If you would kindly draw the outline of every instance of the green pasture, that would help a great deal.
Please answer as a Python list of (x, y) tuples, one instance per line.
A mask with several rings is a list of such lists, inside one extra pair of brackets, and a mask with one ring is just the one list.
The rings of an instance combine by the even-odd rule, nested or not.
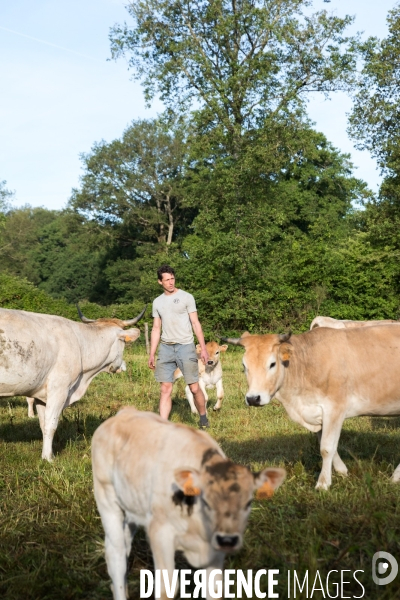
[[(400, 587), (396, 581), (386, 587), (373, 584), (371, 574), (372, 555), (379, 550), (386, 550), (400, 559), (400, 487), (391, 485), (390, 477), (400, 458), (400, 419), (380, 419), (362, 418), (346, 421), (338, 450), (351, 472), (346, 480), (335, 475), (330, 492), (318, 492), (314, 489), (321, 462), (315, 436), (289, 420), (281, 406), (276, 402), (262, 409), (249, 408), (243, 403), (246, 385), (241, 366), (241, 349), (230, 349), (224, 357), (224, 382), (226, 397), (220, 413), (209, 412), (212, 434), (229, 457), (256, 470), (267, 465), (285, 466), (288, 480), (269, 502), (255, 502), (241, 553), (226, 561), (227, 568), (245, 569), (279, 568), (279, 598), (288, 598), (286, 578), (288, 570), (295, 571), (303, 578), (307, 569), (312, 583), (317, 569), (324, 583), (329, 570), (364, 570), (358, 574), (368, 600), (400, 598)], [(100, 374), (92, 383), (83, 399), (64, 412), (55, 437), (56, 460), (51, 464), (41, 461), (41, 436), (38, 419), (27, 419), (27, 406), (24, 398), (0, 399), (0, 597), (9, 600), (108, 600), (112, 599), (103, 551), (103, 533), (92, 492), (90, 446), (93, 433), (102, 421), (113, 415), (124, 405), (133, 405), (142, 410), (157, 411), (159, 389), (147, 367), (147, 358), (141, 345), (132, 345), (126, 353), (127, 373), (115, 375)], [(144, 535), (141, 531), (134, 541), (129, 574), (130, 598), (139, 598), (139, 569), (152, 567), (151, 554)], [(172, 420), (196, 426), (184, 396), (183, 381), (175, 386)], [(348, 597), (361, 596), (363, 589), (347, 574), (352, 583), (344, 588)], [(322, 591), (315, 591), (312, 598), (324, 598)], [(182, 557), (177, 557), (177, 565), (184, 565)], [(304, 592), (296, 598), (307, 598)], [(210, 391), (211, 402), (216, 392)]]

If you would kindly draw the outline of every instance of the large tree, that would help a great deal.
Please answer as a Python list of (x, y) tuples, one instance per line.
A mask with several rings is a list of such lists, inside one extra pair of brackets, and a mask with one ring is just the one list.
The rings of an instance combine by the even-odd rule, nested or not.
[(131, 251), (129, 256), (134, 257), (136, 244), (157, 243), (170, 245), (185, 226), (185, 212), (182, 208), (183, 197), (180, 185), (186, 152), (185, 128), (180, 124), (167, 125), (161, 120), (135, 120), (125, 131), (121, 139), (117, 139), (109, 143), (103, 141), (94, 145), (91, 152), (82, 156), (85, 171), (81, 179), (81, 188), (74, 190), (70, 204), (74, 209), (85, 213), (110, 229), (118, 236), (120, 245), (126, 245)]
[(114, 25), (110, 37), (113, 57), (127, 56), (136, 77), (142, 79), (147, 100), (159, 95), (167, 107), (173, 111), (189, 108), (198, 110), (201, 115), (200, 121), (205, 129), (221, 127), (227, 138), (229, 151), (234, 154), (240, 151), (244, 131), (264, 124), (265, 120), (304, 108), (306, 93), (318, 91), (326, 94), (334, 90), (347, 89), (352, 85), (356, 54), (356, 40), (343, 34), (352, 17), (340, 18), (329, 14), (325, 11), (309, 14), (310, 1), (304, 0), (143, 0), (129, 3), (127, 9), (133, 20), (132, 25)]
[(358, 81), (358, 88), (354, 98), (354, 105), (350, 120), (349, 130), (359, 149), (367, 149), (378, 161), (380, 167), (386, 175), (392, 175), (400, 172), (400, 7), (396, 6), (389, 14), (387, 19), (389, 31), (387, 38), (380, 40), (376, 38), (370, 38), (361, 46), (364, 65)]

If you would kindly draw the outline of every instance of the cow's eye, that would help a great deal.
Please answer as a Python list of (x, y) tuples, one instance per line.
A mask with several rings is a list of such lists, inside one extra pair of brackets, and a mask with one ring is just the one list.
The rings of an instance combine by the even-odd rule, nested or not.
[(210, 510), (210, 506), (209, 505), (203, 497), (201, 498), (203, 503), (208, 510)]
[(275, 367), (276, 363), (277, 362), (273, 362), (271, 363), (269, 368), (271, 369), (271, 368)]
[(219, 351), (218, 351), (214, 354), (218, 355), (219, 353)]
[(247, 510), (250, 509), (250, 508), (252, 504), (252, 500), (250, 500), (246, 505), (245, 509)]

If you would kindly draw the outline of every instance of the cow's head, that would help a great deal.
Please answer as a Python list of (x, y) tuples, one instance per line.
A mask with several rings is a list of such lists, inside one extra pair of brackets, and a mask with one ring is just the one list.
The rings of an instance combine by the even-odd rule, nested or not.
[(143, 316), (146, 310), (147, 306), (135, 318), (127, 320), (123, 320), (115, 318), (110, 318), (88, 319), (82, 313), (77, 304), (78, 313), (81, 321), (102, 333), (102, 338), (107, 337), (107, 343), (109, 348), (109, 352), (105, 362), (105, 367), (101, 370), (113, 373), (117, 373), (126, 370), (126, 365), (123, 359), (123, 353), (126, 343), (135, 341), (140, 335), (140, 330), (136, 328), (125, 329), (125, 327), (129, 327), (137, 323)]
[(290, 333), (282, 335), (268, 334), (270, 335), (250, 335), (247, 331), (239, 338), (221, 338), (236, 345), (242, 345), (245, 349), (245, 353), (243, 357), (243, 365), (249, 388), (245, 398), (246, 404), (253, 406), (262, 406), (269, 403), (271, 399), (281, 386), (283, 382), (285, 374), (285, 370), (289, 365), (293, 351), (293, 347), (290, 342)]
[(278, 468), (267, 468), (260, 472), (254, 474), (246, 467), (235, 464), (221, 456), (216, 450), (210, 449), (205, 454), (202, 467), (200, 471), (193, 469), (182, 469), (175, 471), (175, 482), (183, 493), (187, 496), (198, 496), (203, 522), (209, 535), (210, 542), (215, 549), (227, 553), (236, 551), (241, 548), (245, 529), (250, 512), (254, 491), (257, 499), (269, 498), (285, 479), (286, 470)]
[[(226, 352), (228, 344), (220, 345), (216, 342), (212, 341), (213, 342), (207, 342), (206, 347), (209, 359), (206, 366), (213, 368), (218, 364), (222, 352)], [(197, 354), (200, 359), (201, 348), (200, 344), (197, 344), (196, 349)]]

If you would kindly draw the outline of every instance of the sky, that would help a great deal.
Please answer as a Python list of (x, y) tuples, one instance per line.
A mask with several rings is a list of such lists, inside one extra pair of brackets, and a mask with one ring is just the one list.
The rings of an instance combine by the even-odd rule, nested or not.
[[(20, 0), (0, 3), (0, 78), (1, 84), (0, 107), (0, 181), (6, 180), (8, 189), (15, 192), (14, 205), (44, 206), (49, 209), (60, 209), (65, 206), (74, 187), (79, 187), (79, 178), (82, 174), (80, 154), (89, 152), (95, 141), (118, 139), (133, 119), (155, 117), (163, 108), (158, 100), (146, 109), (140, 82), (132, 81), (125, 60), (110, 61), (109, 29), (114, 24), (129, 21), (125, 0)], [(327, 102), (317, 94), (309, 100), (309, 115), (316, 125), (337, 148), (352, 155), (356, 175), (366, 181), (375, 192), (380, 180), (376, 165), (367, 152), (356, 151), (346, 132), (347, 114), (351, 109), (351, 100), (343, 94), (336, 93)], [(364, 31), (365, 36), (385, 37), (387, 33), (386, 18), (388, 12), (396, 3), (392, 0), (333, 0), (329, 3), (314, 0), (314, 8), (331, 10), (339, 16), (349, 14), (357, 16), (351, 32)]]

